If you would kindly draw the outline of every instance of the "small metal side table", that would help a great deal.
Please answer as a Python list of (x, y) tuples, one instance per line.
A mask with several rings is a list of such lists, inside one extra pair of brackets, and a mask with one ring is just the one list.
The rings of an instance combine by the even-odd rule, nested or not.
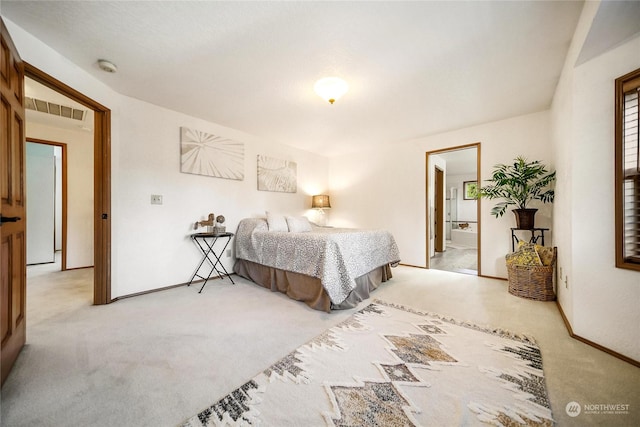
[[(189, 235), (200, 250), (203, 256), (197, 268), (186, 286), (190, 286), (196, 277), (205, 280), (199, 292), (200, 294), (207, 282), (213, 274), (215, 272), (221, 280), (224, 276), (228, 277), (232, 284), (235, 284), (229, 273), (227, 271), (221, 261), (221, 259), (234, 234), (228, 232), (224, 233), (196, 233)], [(211, 267), (207, 276), (199, 275), (199, 271), (203, 266), (206, 260)], [(224, 245), (221, 250), (217, 251), (214, 247), (219, 238), (224, 241)]]
[(544, 245), (544, 233), (550, 229), (548, 228), (537, 228), (527, 229), (515, 228), (511, 228), (512, 238), (512, 251), (515, 252), (515, 247), (519, 240), (516, 234), (516, 231), (531, 231), (531, 237), (529, 243), (537, 244), (539, 239), (543, 247)]

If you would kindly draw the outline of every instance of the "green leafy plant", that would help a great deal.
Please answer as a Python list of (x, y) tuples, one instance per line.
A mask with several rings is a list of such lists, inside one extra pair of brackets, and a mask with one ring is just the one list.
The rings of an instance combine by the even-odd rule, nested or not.
[(545, 203), (552, 203), (555, 195), (554, 191), (551, 187), (555, 180), (556, 171), (549, 172), (546, 167), (539, 161), (528, 162), (526, 158), (518, 156), (512, 165), (499, 164), (494, 166), (492, 178), (488, 180), (491, 184), (480, 188), (479, 193), (480, 197), (491, 199), (505, 199), (495, 205), (491, 212), (496, 218), (504, 214), (508, 206), (513, 205), (518, 209), (527, 209), (527, 204), (533, 200), (539, 200)]

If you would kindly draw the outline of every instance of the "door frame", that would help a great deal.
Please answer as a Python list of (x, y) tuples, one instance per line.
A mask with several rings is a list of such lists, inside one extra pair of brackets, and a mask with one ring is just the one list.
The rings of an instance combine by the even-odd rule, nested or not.
[(94, 302), (94, 306), (111, 303), (111, 147), (111, 110), (23, 60), (25, 76), (54, 90), (94, 111)]
[[(431, 243), (430, 234), (431, 234), (429, 197), (430, 169), (429, 165), (430, 155), (435, 155), (472, 148), (476, 148), (476, 178), (478, 183), (482, 182), (480, 170), (481, 166), (481, 143), (477, 142), (458, 146), (448, 147), (441, 149), (425, 152), (425, 186), (426, 222), (426, 268), (430, 269), (430, 255)], [(482, 199), (478, 198), (476, 207), (477, 213), (477, 239), (478, 249), (477, 254), (478, 276), (482, 276), (481, 269), (481, 201)]]

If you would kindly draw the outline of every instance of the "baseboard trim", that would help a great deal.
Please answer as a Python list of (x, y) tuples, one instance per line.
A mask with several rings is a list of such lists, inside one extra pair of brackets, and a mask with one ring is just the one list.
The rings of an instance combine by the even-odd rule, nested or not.
[(44, 262), (36, 263), (26, 264), (27, 267), (33, 266), (37, 266), (49, 264), (55, 264), (56, 261), (46, 261), (48, 262)]
[[(164, 291), (183, 286), (189, 285), (188, 281), (180, 284), (170, 285), (165, 287), (152, 289), (150, 290), (124, 295), (115, 298), (110, 301), (110, 303), (116, 302), (120, 300), (149, 294)], [(204, 279), (194, 280), (191, 285), (202, 283)], [(211, 277), (208, 281), (215, 280), (220, 280), (220, 277)], [(235, 275), (235, 273), (231, 273), (231, 275)]]
[(619, 353), (601, 345), (580, 336), (575, 334), (572, 329), (572, 327), (565, 314), (559, 301), (556, 299), (556, 304), (565, 325), (569, 334), (572, 338), (591, 346), (612, 356), (631, 364), (636, 367), (640, 367), (640, 362)]
[(410, 264), (400, 263), (399, 264), (399, 265), (404, 266), (415, 268), (424, 269), (426, 269), (426, 267), (422, 266), (418, 266)]
[(503, 281), (507, 281), (508, 279), (506, 278), (493, 276), (481, 274), (478, 277), (494, 279)]
[[(70, 271), (74, 270), (87, 269), (94, 268), (94, 266), (92, 265), (90, 266), (77, 267), (61, 269), (60, 271)], [(36, 263), (25, 265), (28, 267), (33, 266), (37, 266), (51, 264), (55, 264), (55, 261), (52, 262)]]
[(94, 266), (87, 266), (83, 267), (79, 267), (67, 268), (62, 271), (70, 271), (74, 270), (87, 269), (94, 268)]

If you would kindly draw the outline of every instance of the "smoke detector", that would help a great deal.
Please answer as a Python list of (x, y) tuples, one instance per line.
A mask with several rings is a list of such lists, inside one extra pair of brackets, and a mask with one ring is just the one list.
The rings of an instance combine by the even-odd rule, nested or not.
[(110, 73), (114, 73), (118, 70), (117, 69), (116, 65), (109, 61), (107, 60), (102, 59), (98, 60), (98, 66), (104, 71)]

